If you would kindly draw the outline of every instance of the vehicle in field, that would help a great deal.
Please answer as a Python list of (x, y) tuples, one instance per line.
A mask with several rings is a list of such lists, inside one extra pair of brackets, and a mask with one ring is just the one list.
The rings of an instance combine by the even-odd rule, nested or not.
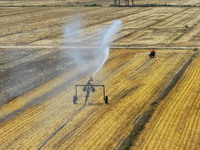
[(85, 106), (86, 104), (88, 99), (91, 91), (94, 92), (95, 92), (95, 88), (93, 87), (102, 87), (103, 89), (103, 99), (107, 105), (108, 103), (108, 96), (105, 95), (105, 86), (103, 85), (94, 85), (89, 82), (93, 81), (93, 79), (91, 76), (90, 79), (89, 79), (87, 84), (83, 85), (84, 84), (76, 84), (75, 87), (75, 94), (73, 98), (73, 103), (76, 104), (77, 104), (77, 99), (78, 101), (77, 94), (77, 87), (81, 86), (82, 88), (83, 86), (83, 92), (86, 92), (85, 99)]

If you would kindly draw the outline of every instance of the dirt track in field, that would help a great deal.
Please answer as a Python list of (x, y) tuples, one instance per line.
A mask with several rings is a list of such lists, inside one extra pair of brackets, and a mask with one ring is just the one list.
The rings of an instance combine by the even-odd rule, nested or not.
[[(160, 93), (169, 83), (174, 76), (190, 57), (194, 52), (194, 48), (200, 47), (199, 36), (200, 8), (194, 8), (167, 7), (159, 8), (108, 8), (104, 7), (90, 8), (50, 8), (1, 8), (0, 15), (0, 28), (4, 29), (0, 31), (0, 117), (0, 149), (103, 149), (117, 149), (133, 128), (133, 123), (136, 119), (140, 115), (148, 109), (150, 105)], [(109, 101), (108, 106), (104, 103), (101, 89), (96, 89), (95, 93), (92, 92), (85, 106), (85, 94), (80, 87), (78, 90), (78, 104), (73, 104), (73, 97), (75, 92), (74, 85), (87, 83), (90, 76), (95, 72), (94, 61), (88, 50), (83, 52), (88, 59), (85, 65), (77, 66), (63, 51), (68, 49), (63, 48), (64, 43), (63, 30), (66, 24), (77, 19), (74, 15), (78, 10), (83, 21), (83, 31), (86, 35), (84, 41), (88, 42), (90, 39), (87, 35), (94, 35), (101, 27), (110, 25), (114, 19), (118, 19), (122, 20), (123, 24), (122, 28), (112, 45), (109, 57), (103, 67), (94, 77), (94, 84), (104, 84)], [(156, 47), (162, 49), (156, 49), (157, 54), (155, 59), (150, 59), (148, 55), (151, 49), (143, 49), (141, 47), (150, 48)], [(195, 134), (194, 140), (199, 139)], [(134, 49), (134, 47), (141, 48), (141, 49)], [(198, 126), (194, 132), (198, 131)], [(190, 131), (185, 128), (185, 132)], [(189, 85), (190, 81), (186, 84)]]

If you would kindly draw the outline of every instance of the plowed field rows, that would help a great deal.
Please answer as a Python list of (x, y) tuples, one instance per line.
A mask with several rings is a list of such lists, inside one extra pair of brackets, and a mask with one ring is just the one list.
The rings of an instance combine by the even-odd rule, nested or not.
[[(200, 47), (199, 38), (200, 29), (199, 25), (200, 21), (200, 9), (187, 7), (162, 7), (130, 8), (82, 7), (78, 8), (62, 7), (13, 7), (7, 8), (1, 7), (0, 12), (0, 122), (0, 149), (75, 149), (117, 149), (133, 129), (133, 122), (143, 113), (147, 110), (151, 104), (169, 84), (171, 80), (193, 54), (194, 47)], [(102, 89), (96, 87), (96, 92), (91, 92), (88, 100), (85, 106), (85, 94), (80, 87), (78, 90), (78, 99), (77, 104), (73, 104), (73, 97), (75, 93), (74, 84), (86, 84), (89, 78), (97, 69), (94, 63), (95, 59), (91, 54), (91, 48), (79, 47), (86, 61), (85, 64), (77, 65), (65, 52), (69, 49), (64, 46), (65, 40), (63, 34), (63, 30), (67, 23), (71, 23), (75, 20), (82, 20), (82, 33), (85, 33), (83, 41), (93, 46), (91, 36), (96, 35), (101, 28), (109, 25), (116, 19), (120, 19), (123, 24), (120, 31), (111, 46), (110, 54), (106, 62), (100, 70), (95, 74), (93, 83), (105, 85), (109, 103), (108, 105), (104, 103)], [(198, 94), (198, 82), (193, 81), (198, 79), (198, 56), (188, 70), (184, 78), (179, 83), (182, 95), (178, 91), (174, 92), (172, 91), (160, 107), (169, 106), (162, 109), (163, 113), (158, 114), (159, 108), (155, 114), (159, 117), (155, 129), (156, 131), (158, 125), (165, 125), (159, 119), (166, 121), (162, 116), (166, 114), (168, 119), (171, 119), (170, 112), (174, 113), (177, 118), (174, 122), (181, 122), (182, 126), (175, 126), (168, 133), (166, 128), (161, 133), (168, 135), (173, 134), (181, 140), (176, 140), (181, 149), (180, 143), (184, 143), (186, 148), (199, 148), (197, 143), (199, 128), (197, 124), (199, 121)], [(156, 58), (150, 59), (148, 55), (151, 50), (141, 48), (141, 47), (156, 47)], [(176, 129), (184, 132), (179, 135), (184, 135), (192, 138), (180, 138), (177, 132), (173, 133)], [(166, 146), (162, 146), (163, 140), (155, 148), (166, 148)], [(194, 85), (196, 93), (190, 94)], [(181, 114), (175, 113), (180, 110), (184, 110)], [(191, 98), (193, 103), (186, 101)], [(168, 127), (174, 123), (170, 122), (167, 126)], [(146, 137), (149, 143), (151, 148), (150, 140)], [(133, 47), (140, 47), (141, 49), (137, 49)], [(157, 48), (162, 46), (162, 50)], [(149, 135), (149, 131), (144, 131)], [(192, 76), (190, 79), (189, 72)], [(172, 97), (174, 101), (170, 101)], [(193, 124), (195, 128), (191, 128)], [(190, 142), (194, 139), (194, 143)], [(178, 105), (174, 102), (177, 101)]]
[(147, 125), (144, 131), (138, 139), (135, 145), (132, 149), (175, 149), (181, 149), (196, 150), (200, 149), (200, 100), (199, 102), (200, 96), (199, 92), (200, 86), (200, 75), (199, 77), (200, 69), (200, 62), (199, 60), (200, 56), (198, 56), (192, 63), (186, 71), (182, 78), (178, 83), (163, 101), (162, 101)]
[[(111, 24), (113, 20), (118, 19), (122, 20), (123, 24), (122, 28), (115, 41), (112, 45), (120, 47), (124, 46), (128, 47), (135, 46), (146, 47), (152, 46), (167, 47), (171, 46), (176, 47), (199, 47), (199, 36), (200, 30), (199, 26), (200, 18), (200, 8), (191, 8), (167, 7), (161, 8), (157, 7), (151, 8), (108, 8), (104, 7), (90, 8), (59, 8), (53, 7), (46, 8), (41, 7), (39, 8), (1, 8), (0, 21), (0, 27), (4, 29), (0, 31), (0, 43), (2, 46), (9, 45), (22, 45), (26, 44), (33, 45), (54, 45), (59, 46), (64, 43), (63, 34), (63, 30), (66, 24), (81, 18), (83, 23), (83, 32), (86, 33), (85, 37), (85, 41), (87, 41), (87, 34), (94, 34), (98, 32), (101, 27)], [(76, 13), (80, 18), (75, 17)]]
[(10, 6), (8, 7), (13, 6), (44, 6), (42, 7), (51, 6), (80, 6), (91, 5), (96, 4), (104, 6), (108, 6), (112, 4), (113, 4), (113, 0), (78, 0), (80, 1), (74, 0), (51, 0), (47, 1), (43, 0), (33, 0), (35, 1), (29, 0), (15, 0), (9, 1), (4, 0), (0, 1), (0, 6)]
[[(156, 97), (165, 87), (173, 76), (191, 55), (191, 51), (158, 51), (158, 56), (154, 59), (149, 59), (147, 51), (139, 50), (112, 50), (108, 61), (101, 70), (94, 78), (94, 83), (105, 84), (106, 88), (106, 93), (109, 98), (109, 103), (107, 106), (102, 99), (102, 95), (101, 90), (91, 94), (86, 106), (84, 106), (84, 93), (79, 93), (78, 105), (74, 105), (72, 101), (74, 93), (74, 84), (86, 82), (90, 73), (86, 70), (80, 74), (80, 67), (74, 67), (58, 76), (50, 80), (44, 84), (20, 96), (9, 103), (0, 107), (1, 117), (0, 122), (1, 129), (0, 140), (2, 149), (34, 149), (39, 148), (47, 139), (47, 143), (41, 148), (56, 149), (62, 149), (66, 148), (71, 149), (77, 148), (78, 149), (111, 149), (116, 148), (121, 144), (121, 140), (126, 137), (129, 132), (132, 128), (132, 121), (136, 119), (139, 114), (146, 110)], [(52, 134), (64, 124), (62, 123), (66, 123), (64, 127), (48, 140)]]
[(200, 3), (198, 1), (192, 0), (135, 0), (135, 4), (163, 4), (178, 5), (199, 5)]
[[(116, 45), (119, 45), (126, 46), (128, 42), (129, 47), (130, 46), (148, 46), (146, 45), (153, 46), (195, 46), (193, 47), (198, 46), (197, 42), (191, 39), (196, 35), (197, 36), (199, 32), (199, 28), (197, 26), (198, 22), (199, 24), (200, 16), (200, 10), (199, 8), (195, 9), (188, 9), (173, 8), (171, 13), (171, 8), (166, 9), (158, 8), (153, 10), (148, 10), (148, 16), (144, 15), (144, 17), (141, 16), (141, 21), (137, 19), (133, 19), (133, 21), (126, 26), (126, 22), (124, 28), (128, 27), (130, 25), (136, 29), (133, 33), (120, 40), (116, 41)], [(175, 38), (181, 35), (180, 39), (175, 40)], [(186, 35), (188, 34), (192, 35), (189, 37)], [(196, 34), (194, 36), (194, 30)], [(155, 11), (157, 12), (159, 13), (155, 13)], [(140, 28), (140, 30), (137, 29)], [(145, 21), (148, 20), (150, 21)]]

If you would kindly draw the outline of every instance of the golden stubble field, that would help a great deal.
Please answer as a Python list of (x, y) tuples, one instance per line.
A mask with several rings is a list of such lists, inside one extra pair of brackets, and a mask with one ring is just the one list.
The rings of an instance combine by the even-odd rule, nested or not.
[(199, 99), (200, 95), (199, 91), (200, 87), (199, 78), (199, 55), (192, 63), (188, 68), (182, 78), (178, 83), (168, 95), (160, 104), (153, 116), (147, 124), (145, 129), (140, 136), (136, 142), (132, 149), (187, 149), (191, 149), (195, 150), (200, 149), (200, 125), (199, 127), (200, 121), (200, 103)]
[[(1, 8), (0, 33), (0, 67), (1, 71), (0, 88), (0, 149), (48, 149), (117, 149), (133, 128), (133, 122), (144, 112), (148, 109), (151, 104), (167, 86), (175, 75), (194, 53), (194, 47), (199, 47), (199, 32), (200, 8), (173, 8), (169, 7), (163, 8), (81, 8), (39, 8), (41, 7), (31, 8)], [(94, 77), (93, 84), (104, 84), (106, 88), (106, 94), (110, 100), (108, 106), (103, 102), (101, 90), (96, 89), (95, 93), (92, 92), (85, 106), (85, 94), (79, 89), (77, 105), (73, 104), (73, 97), (75, 93), (74, 85), (80, 83), (85, 84), (91, 75), (95, 70), (92, 59), (86, 55), (88, 58), (87, 65), (78, 65), (74, 64), (69, 56), (63, 55), (63, 47), (64, 40), (63, 33), (63, 29), (67, 23), (77, 19), (74, 14), (79, 14), (83, 21), (83, 32), (89, 34), (93, 34), (97, 32), (100, 27), (109, 25), (114, 19), (118, 19), (122, 20), (123, 24), (122, 28), (112, 45), (109, 56), (103, 67)], [(143, 49), (146, 47), (156, 47), (157, 56), (151, 60), (148, 55), (151, 49)], [(193, 141), (198, 140), (198, 127), (196, 126), (194, 139), (187, 142), (189, 146)], [(87, 35), (84, 40), (88, 42)], [(177, 114), (177, 120), (181, 118)], [(188, 131), (187, 126), (183, 130)], [(194, 62), (198, 63), (197, 57)], [(189, 86), (196, 86), (194, 83)], [(87, 50), (83, 53), (88, 54)], [(191, 84), (189, 80), (187, 84)]]
[[(41, 7), (21, 7), (17, 8), (13, 7), (7, 8), (1, 7), (1, 15), (0, 26), (2, 29), (0, 32), (0, 42), (1, 46), (14, 45), (48, 45), (59, 46), (64, 43), (63, 30), (66, 24), (81, 18), (83, 23), (83, 32), (89, 34), (93, 34), (99, 30), (102, 26), (106, 26), (112, 23), (112, 20), (119, 19), (123, 22), (123, 26), (114, 43), (113, 46), (118, 47), (166, 47), (199, 47), (199, 31), (200, 9), (198, 8), (182, 7), (184, 8), (176, 7), (165, 7), (127, 8), (93, 7), (87, 8), (83, 7), (79, 8), (47, 7), (49, 8)], [(87, 35), (85, 39), (87, 42)]]
[[(104, 148), (109, 149), (117, 148), (132, 128), (133, 121), (144, 111), (145, 111), (155, 98), (165, 87), (173, 76), (190, 56), (192, 54), (189, 50), (177, 51), (173, 50), (159, 51), (156, 59), (149, 59), (147, 51), (139, 50), (131, 50), (124, 49), (120, 50), (112, 50), (108, 61), (103, 68), (94, 78), (94, 83), (106, 85), (106, 94), (109, 98), (109, 103), (107, 106), (102, 99), (102, 93), (92, 94), (86, 106), (84, 106), (84, 93), (80, 94), (78, 104), (74, 105), (72, 100), (74, 93), (74, 84), (87, 82), (90, 73), (86, 72), (81, 75), (78, 74), (80, 67), (78, 66), (73, 68), (72, 71), (68, 71), (52, 79), (32, 90), (19, 96), (15, 99), (1, 107), (1, 147), (10, 149), (31, 148), (36, 149), (55, 132), (60, 127), (67, 121), (66, 125), (43, 146), (49, 149), (76, 149), (100, 149)], [(73, 78), (78, 75), (80, 80), (75, 79)]]

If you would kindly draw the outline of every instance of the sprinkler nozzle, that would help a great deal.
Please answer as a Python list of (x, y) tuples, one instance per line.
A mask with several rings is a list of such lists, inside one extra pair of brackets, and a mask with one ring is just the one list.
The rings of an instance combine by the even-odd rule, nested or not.
[(90, 77), (89, 81), (93, 81), (93, 79), (94, 78)]

